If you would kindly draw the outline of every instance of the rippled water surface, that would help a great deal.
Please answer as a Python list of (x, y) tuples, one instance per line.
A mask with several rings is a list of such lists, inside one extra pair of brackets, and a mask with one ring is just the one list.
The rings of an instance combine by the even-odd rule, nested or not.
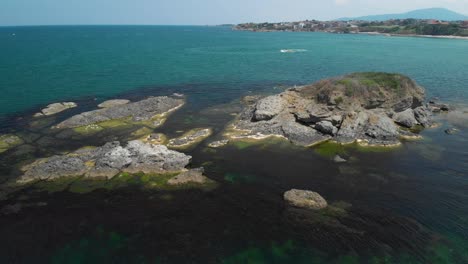
[[(309, 83), (326, 77), (357, 71), (391, 71), (409, 75), (426, 88), (428, 94), (457, 105), (463, 104), (467, 98), (468, 41), (455, 40), (312, 33), (263, 33), (237, 32), (221, 27), (21, 27), (17, 28), (0, 28), (0, 110), (2, 130), (51, 140), (47, 127), (73, 114), (92, 109), (105, 98), (118, 97), (136, 100), (149, 95), (165, 95), (177, 92), (186, 94), (189, 102), (156, 131), (172, 137), (194, 127), (212, 127), (215, 133), (211, 138), (186, 152), (193, 156), (192, 167), (204, 166), (207, 176), (219, 183), (216, 189), (160, 190), (142, 190), (132, 186), (114, 190), (99, 189), (86, 193), (63, 191), (50, 193), (33, 189), (22, 190), (0, 201), (0, 262), (11, 263), (228, 263), (468, 263), (468, 132), (466, 122), (443, 114), (436, 116), (439, 127), (422, 131), (422, 140), (406, 142), (396, 149), (367, 149), (354, 146), (341, 147), (328, 144), (310, 148), (299, 148), (281, 140), (269, 140), (255, 143), (233, 142), (220, 149), (207, 149), (207, 142), (220, 137), (225, 126), (240, 109), (239, 97), (250, 94), (279, 92), (289, 85)], [(84, 145), (100, 145), (111, 139), (109, 135), (77, 141), (53, 140), (46, 143), (32, 140), (33, 152), (13, 150), (0, 154), (0, 170), (2, 182), (18, 175), (17, 166), (35, 159), (76, 149)], [(292, 188), (315, 190), (324, 196), (330, 205), (326, 211), (314, 212), (287, 207), (282, 200), (283, 192)], [(50, 123), (30, 128), (30, 115), (47, 103), (74, 99), (79, 107), (52, 118)], [(331, 160), (336, 153), (346, 158), (348, 163), (338, 164)], [(443, 130), (455, 126), (461, 130), (457, 135), (446, 135)], [(125, 140), (124, 130), (111, 135), (113, 140)], [(23, 205), (18, 212), (12, 209), (14, 204)], [(302, 52), (281, 52), (282, 48)]]

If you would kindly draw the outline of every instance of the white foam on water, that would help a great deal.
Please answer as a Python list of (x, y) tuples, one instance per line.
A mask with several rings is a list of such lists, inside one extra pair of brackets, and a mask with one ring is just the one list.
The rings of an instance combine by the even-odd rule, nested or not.
[(305, 52), (308, 50), (304, 49), (281, 49), (280, 52), (283, 53), (292, 53), (301, 52)]

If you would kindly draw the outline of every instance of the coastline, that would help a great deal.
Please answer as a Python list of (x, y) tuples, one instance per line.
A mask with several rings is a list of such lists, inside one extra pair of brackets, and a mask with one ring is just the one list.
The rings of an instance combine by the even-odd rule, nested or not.
[(392, 34), (388, 33), (372, 32), (358, 32), (356, 33), (351, 33), (353, 34), (357, 34), (374, 35), (378, 35), (396, 37), (410, 37), (429, 38), (448, 39), (455, 39), (468, 40), (468, 36), (466, 37), (462, 36), (442, 35), (427, 35), (407, 34)]
[(233, 31), (248, 31), (257, 33), (266, 32), (302, 32), (319, 33), (340, 34), (351, 34), (349, 35), (355, 34), (376, 35), (386, 36), (397, 37), (411, 37), (428, 38), (449, 39), (453, 39), (468, 40), (468, 36), (443, 35), (428, 35), (406, 34), (393, 34), (389, 33), (371, 32), (360, 32), (346, 33), (342, 33), (323, 31), (306, 31), (284, 30), (260, 30), (246, 29), (242, 29), (232, 28)]

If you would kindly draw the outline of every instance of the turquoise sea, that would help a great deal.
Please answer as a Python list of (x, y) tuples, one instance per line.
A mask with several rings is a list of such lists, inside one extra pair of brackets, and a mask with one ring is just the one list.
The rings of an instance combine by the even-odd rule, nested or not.
[[(235, 142), (216, 150), (208, 148), (205, 141), (185, 152), (193, 156), (191, 167), (205, 167), (205, 175), (219, 183), (214, 190), (143, 190), (131, 187), (119, 189), (97, 188), (85, 193), (86, 186), (71, 182), (66, 189), (56, 190), (29, 188), (8, 195), (0, 185), (0, 263), (373, 263), (468, 263), (468, 131), (466, 103), (468, 99), (468, 40), (294, 32), (261, 33), (234, 31), (227, 27), (167, 26), (45, 26), (41, 27), (0, 27), (0, 132), (16, 134), (24, 139), (24, 144), (0, 154), (0, 184), (18, 175), (20, 167), (39, 158), (66, 153), (88, 145), (99, 146), (109, 141), (125, 139), (126, 130), (80, 139), (67, 139), (51, 132), (50, 126), (73, 114), (92, 109), (106, 98), (128, 98), (134, 100), (151, 95), (186, 94), (188, 102), (183, 108), (172, 114), (164, 125), (156, 130), (171, 138), (195, 127), (210, 127), (215, 131), (210, 140), (220, 138), (224, 128), (240, 110), (240, 98), (246, 95), (277, 93), (290, 86), (306, 84), (325, 78), (357, 71), (382, 71), (406, 74), (426, 88), (428, 98), (436, 97), (461, 109), (457, 115), (441, 114), (436, 116), (439, 127), (421, 131), (422, 139), (405, 141), (398, 149), (369, 149), (350, 146), (323, 145), (310, 148), (298, 148), (282, 140), (256, 143)], [(303, 211), (285, 206), (282, 195), (291, 188), (311, 189), (325, 196), (331, 207), (318, 213)], [(37, 122), (30, 116), (48, 103), (74, 100), (80, 107)], [(348, 163), (338, 164), (331, 160), (336, 153), (348, 158)], [(459, 129), (458, 134), (448, 135), (443, 130), (455, 127)], [(283, 53), (282, 49), (294, 49), (294, 53)]]
[[(260, 33), (233, 31), (228, 27), (139, 26), (69, 26), (65, 27), (0, 27), (0, 115), (18, 112), (59, 100), (87, 97), (110, 97), (122, 92), (145, 87), (158, 86), (161, 90), (176, 86), (184, 86), (182, 92), (207, 97), (206, 101), (215, 102), (226, 101), (262, 87), (310, 83), (328, 77), (358, 71), (382, 71), (403, 73), (413, 78), (426, 88), (430, 95), (452, 100), (467, 98), (468, 41), (460, 40), (378, 36), (288, 32)], [(291, 53), (281, 53), (280, 49), (305, 49), (305, 52)]]

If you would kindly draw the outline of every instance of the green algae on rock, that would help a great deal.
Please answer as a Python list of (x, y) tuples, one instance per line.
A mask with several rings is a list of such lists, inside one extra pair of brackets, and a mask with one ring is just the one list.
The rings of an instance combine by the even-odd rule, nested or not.
[(3, 134), (5, 135), (0, 135), (0, 153), (4, 152), (8, 150), (24, 143), (24, 141), (19, 137), (13, 134)]
[[(51, 180), (39, 181), (31, 184), (30, 186), (37, 191), (45, 191), (51, 193), (67, 191), (70, 192), (83, 194), (92, 192), (96, 190), (117, 190), (121, 188), (126, 188), (130, 187), (145, 190), (171, 190), (192, 189), (197, 188), (205, 190), (210, 190), (217, 187), (217, 183), (202, 174), (203, 169), (195, 169), (183, 172), (153, 173), (148, 174), (142, 173), (120, 173), (111, 179), (79, 177), (68, 177), (58, 178)], [(197, 174), (196, 178), (190, 178), (183, 175)], [(178, 177), (183, 178), (182, 182), (174, 178)]]

